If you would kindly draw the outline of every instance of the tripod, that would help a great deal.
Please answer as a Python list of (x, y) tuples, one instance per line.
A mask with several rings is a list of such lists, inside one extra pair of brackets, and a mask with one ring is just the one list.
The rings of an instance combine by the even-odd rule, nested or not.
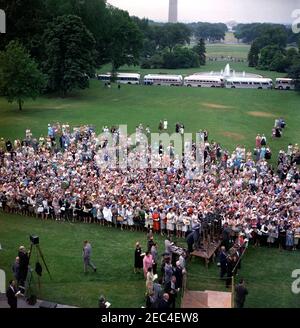
[[(35, 247), (37, 259), (37, 263), (39, 260), (39, 256), (40, 256), (47, 271), (51, 280), (52, 280), (52, 278), (49, 270), (47, 265), (43, 254), (39, 245), (40, 244), (37, 244), (31, 243), (30, 250), (29, 259), (29, 263), (32, 254), (33, 248), (34, 245)], [(39, 290), (40, 288), (40, 279), (38, 274)]]

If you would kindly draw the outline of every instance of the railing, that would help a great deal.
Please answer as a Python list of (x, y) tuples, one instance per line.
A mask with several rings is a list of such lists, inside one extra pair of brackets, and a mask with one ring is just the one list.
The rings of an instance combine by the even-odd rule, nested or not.
[(181, 294), (180, 307), (182, 306), (182, 302), (184, 297), (187, 285), (187, 271), (183, 276), (182, 287)]
[(235, 308), (235, 276), (234, 272), (235, 273), (238, 266), (240, 262), (244, 256), (244, 255), (246, 252), (248, 246), (246, 247), (245, 248), (243, 252), (239, 258), (235, 266), (232, 271), (232, 292), (231, 290), (232, 296), (231, 298), (232, 302), (232, 308)]

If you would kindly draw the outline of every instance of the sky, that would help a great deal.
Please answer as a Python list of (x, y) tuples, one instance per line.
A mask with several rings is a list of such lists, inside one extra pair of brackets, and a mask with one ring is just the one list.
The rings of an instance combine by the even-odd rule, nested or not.
[[(202, 21), (213, 22), (227, 22), (233, 20), (240, 23), (255, 22), (293, 23), (292, 12), (296, 9), (300, 9), (300, 0), (178, 0), (179, 22), (186, 22)], [(141, 18), (146, 17), (153, 20), (165, 22), (168, 18), (168, 8), (169, 0), (108, 0), (108, 3), (120, 8), (128, 11), (132, 15), (137, 16)]]

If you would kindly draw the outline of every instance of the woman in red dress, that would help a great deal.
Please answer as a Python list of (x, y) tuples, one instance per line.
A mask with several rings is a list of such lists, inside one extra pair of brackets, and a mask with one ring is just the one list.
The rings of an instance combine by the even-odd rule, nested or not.
[(155, 232), (159, 233), (160, 231), (160, 219), (159, 212), (155, 210), (152, 214), (153, 224), (153, 228), (154, 232)]

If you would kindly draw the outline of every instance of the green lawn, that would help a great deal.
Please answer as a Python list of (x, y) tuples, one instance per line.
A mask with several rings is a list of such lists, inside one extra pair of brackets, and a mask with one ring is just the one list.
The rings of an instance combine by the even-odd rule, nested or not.
[[(59, 223), (51, 221), (43, 222), (36, 219), (0, 213), (0, 240), (3, 250), (0, 251), (0, 268), (4, 268), (6, 272), (10, 272), (10, 268), (16, 254), (18, 246), (22, 244), (29, 246), (29, 234), (37, 234), (40, 238), (40, 245), (53, 278), (51, 281), (44, 268), (41, 291), (38, 296), (46, 300), (83, 307), (97, 307), (97, 300), (101, 292), (107, 297), (114, 307), (139, 307), (145, 304), (143, 296), (145, 285), (144, 280), (141, 274), (135, 275), (132, 270), (135, 241), (140, 241), (144, 250), (146, 246), (146, 238), (144, 234), (139, 232), (122, 232), (113, 228), (105, 228), (94, 225)], [(245, 278), (250, 292), (246, 303), (246, 307), (300, 307), (299, 296), (291, 294), (291, 272), (299, 267), (300, 252), (280, 252), (276, 249), (258, 249), (250, 248), (244, 258), (240, 275)], [(212, 264), (207, 271), (201, 260), (195, 259), (188, 266), (188, 289), (193, 290), (226, 290), (218, 278), (218, 268)], [(84, 275), (82, 271), (82, 260), (81, 255), (82, 243), (83, 239), (89, 239), (93, 246), (93, 260), (98, 268), (98, 272)], [(159, 245), (159, 252), (163, 253), (163, 238), (157, 238)], [(10, 279), (9, 273), (6, 279)]]
[[(300, 302), (299, 295), (292, 294), (291, 287), (294, 280), (291, 276), (292, 271), (299, 268), (300, 255), (299, 251), (294, 252), (280, 251), (276, 248), (259, 248), (249, 247), (242, 260), (242, 267), (236, 279), (236, 284), (240, 278), (244, 278), (249, 292), (245, 306), (249, 308), (300, 308)], [(232, 290), (225, 287), (225, 282), (219, 279), (219, 272), (216, 268), (216, 265), (211, 265), (207, 271), (203, 270), (203, 263), (198, 260), (193, 260), (193, 264), (189, 268), (188, 288), (191, 290), (205, 290), (230, 291)]]
[(250, 48), (250, 45), (244, 44), (229, 44), (231, 45), (220, 43), (216, 43), (218, 44), (206, 44), (207, 53), (207, 57), (222, 57), (220, 56), (227, 57), (232, 57), (240, 59), (247, 59)]
[[(42, 299), (83, 307), (97, 307), (97, 301), (100, 294), (107, 296), (113, 307), (141, 307), (144, 303), (145, 282), (142, 274), (133, 274), (134, 251), (136, 241), (140, 241), (144, 251), (146, 246), (146, 236), (141, 233), (130, 233), (110, 228), (91, 225), (36, 221), (37, 219), (0, 213), (0, 241), (3, 249), (0, 253), (0, 267), (9, 272), (13, 261), (17, 253), (18, 246), (23, 245), (29, 246), (29, 234), (37, 234), (40, 238), (40, 245), (53, 278), (52, 282), (44, 268), (41, 292), (38, 296)], [(93, 252), (92, 259), (98, 269), (96, 274), (92, 272), (86, 275), (83, 273), (82, 254), (82, 243), (86, 238), (93, 244)], [(7, 279), (12, 278), (8, 274)]]
[[(64, 99), (57, 97), (43, 97), (36, 100), (26, 102), (22, 112), (18, 112), (16, 104), (8, 104), (4, 99), (0, 97), (0, 137), (11, 138), (11, 139), (24, 137), (26, 127), (30, 128), (35, 136), (47, 133), (47, 124), (57, 122), (67, 122), (72, 125), (94, 124), (99, 132), (103, 125), (127, 124), (129, 133), (134, 132), (136, 125), (140, 123), (148, 124), (152, 130), (156, 132), (159, 120), (167, 118), (170, 124), (170, 132), (174, 132), (176, 121), (185, 123), (186, 132), (195, 132), (202, 128), (208, 129), (211, 138), (219, 142), (231, 151), (238, 144), (244, 144), (249, 150), (253, 149), (256, 133), (263, 133), (268, 137), (274, 155), (282, 148), (286, 148), (289, 143), (300, 143), (299, 127), (300, 123), (300, 94), (295, 92), (282, 92), (274, 90), (255, 90), (211, 89), (134, 86), (122, 86), (121, 91), (114, 86), (110, 89), (105, 89), (100, 82), (92, 80), (90, 89), (76, 92), (71, 96)], [(275, 118), (281, 116), (286, 119), (288, 126), (280, 140), (271, 140), (271, 131)], [(254, 115), (263, 115), (263, 117), (258, 117)]]

